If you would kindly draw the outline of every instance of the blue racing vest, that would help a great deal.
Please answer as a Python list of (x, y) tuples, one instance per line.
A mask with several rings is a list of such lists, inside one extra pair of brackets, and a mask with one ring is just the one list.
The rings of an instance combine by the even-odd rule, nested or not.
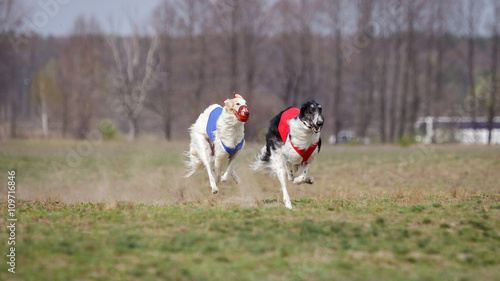
[[(213, 143), (215, 140), (215, 132), (217, 129), (217, 124), (216, 126), (217, 121), (222, 113), (223, 108), (221, 107), (217, 107), (211, 111), (209, 117), (206, 128), (207, 135)], [(240, 143), (236, 145), (237, 146), (233, 148), (227, 147), (221, 140), (221, 143), (225, 150), (229, 155), (229, 158), (232, 158), (243, 146), (244, 142), (244, 138), (243, 138)]]

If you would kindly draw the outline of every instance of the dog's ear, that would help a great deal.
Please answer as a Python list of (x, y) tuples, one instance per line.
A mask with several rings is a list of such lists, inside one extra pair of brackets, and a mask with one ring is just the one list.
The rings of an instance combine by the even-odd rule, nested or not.
[(235, 94), (234, 97), (237, 98), (244, 99), (241, 95), (237, 94)]
[(222, 101), (225, 103), (226, 107), (225, 107), (227, 112), (229, 112), (229, 113), (233, 110), (234, 106), (234, 104), (232, 100), (233, 99), (226, 99)]

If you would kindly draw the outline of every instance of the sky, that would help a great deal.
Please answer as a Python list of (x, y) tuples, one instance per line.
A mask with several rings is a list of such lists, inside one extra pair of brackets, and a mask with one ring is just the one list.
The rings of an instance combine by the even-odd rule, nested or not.
[(127, 34), (131, 33), (130, 19), (140, 26), (145, 26), (153, 10), (162, 1), (158, 0), (144, 0), (140, 1), (134, 0), (37, 0), (33, 1), (27, 0), (23, 0), (25, 6), (29, 9), (30, 13), (24, 19), (30, 22), (31, 29), (35, 29), (37, 33), (45, 36), (49, 35), (60, 36), (69, 35), (73, 27), (73, 23), (79, 15), (83, 15), (87, 17), (94, 16), (101, 25), (104, 31), (112, 31), (121, 34)]
[[(131, 21), (141, 29), (147, 26), (152, 12), (162, 0), (53, 0), (23, 0), (24, 6), (28, 8), (29, 12), (24, 18), (24, 30), (28, 29), (44, 36), (50, 35), (57, 36), (62, 36), (69, 35), (73, 27), (73, 23), (78, 16), (82, 15), (86, 17), (95, 17), (100, 24), (103, 31), (116, 33), (124, 35), (129, 34), (132, 32)], [(478, 24), (479, 28), (479, 34), (484, 36), (489, 34), (489, 28), (486, 23), (491, 20), (492, 14), (489, 1), (482, 1), (486, 6), (480, 19)], [(459, 19), (455, 23), (464, 22)]]

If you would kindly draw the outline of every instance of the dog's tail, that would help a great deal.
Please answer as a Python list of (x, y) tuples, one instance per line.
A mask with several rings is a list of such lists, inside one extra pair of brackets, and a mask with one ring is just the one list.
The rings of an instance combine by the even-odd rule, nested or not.
[(201, 168), (203, 165), (202, 161), (197, 157), (188, 151), (186, 151), (185, 150), (184, 155), (190, 159), (184, 162), (188, 169), (188, 173), (183, 177), (187, 178), (194, 174), (197, 170)]
[(269, 169), (268, 168), (268, 163), (267, 161), (263, 161), (265, 160), (265, 156), (267, 152), (266, 150), (266, 146), (264, 146), (259, 153), (254, 161), (250, 164), (250, 168), (255, 171), (260, 171)]

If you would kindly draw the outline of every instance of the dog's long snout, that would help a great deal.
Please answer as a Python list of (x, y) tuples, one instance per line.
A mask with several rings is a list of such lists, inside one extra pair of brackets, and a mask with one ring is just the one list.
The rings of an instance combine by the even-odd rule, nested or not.
[(246, 122), (249, 118), (250, 114), (248, 107), (245, 105), (242, 106), (241, 105), (237, 112), (235, 110), (235, 114), (238, 120), (242, 122)]
[(241, 115), (249, 115), (249, 110), (247, 106), (241, 106), (239, 110)]
[(321, 127), (321, 125), (322, 127), (324, 123), (324, 119), (323, 116), (319, 116), (318, 120), (317, 121), (317, 126)]

